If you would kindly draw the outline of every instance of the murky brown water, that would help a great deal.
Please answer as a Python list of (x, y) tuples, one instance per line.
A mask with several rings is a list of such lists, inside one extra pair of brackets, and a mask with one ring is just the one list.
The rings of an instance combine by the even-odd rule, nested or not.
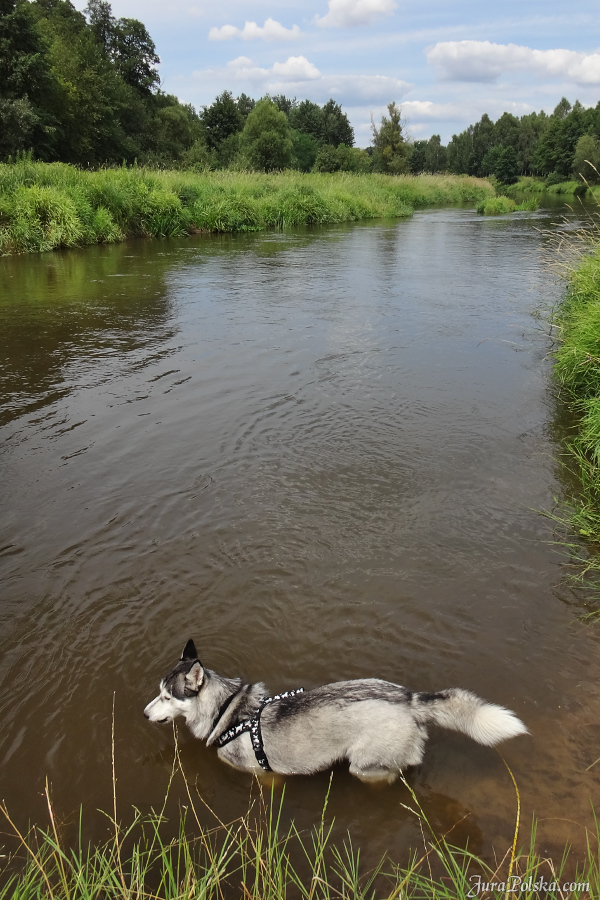
[[(541, 265), (532, 216), (485, 220), (466, 209), (419, 212), (409, 221), (286, 233), (136, 243), (0, 261), (2, 361), (0, 681), (0, 793), (18, 820), (41, 819), (46, 775), (63, 816), (85, 802), (91, 833), (107, 828), (92, 810), (111, 807), (111, 705), (116, 691), (116, 759), (120, 808), (159, 806), (172, 766), (172, 733), (144, 721), (141, 710), (191, 635), (207, 665), (224, 674), (265, 680), (272, 691), (361, 676), (378, 676), (424, 690), (460, 685), (517, 711), (533, 734), (505, 744), (502, 751), (520, 786), (526, 832), (533, 809), (540, 818), (541, 849), (571, 840), (580, 848), (600, 783), (600, 732), (600, 632), (579, 622), (548, 521), (536, 514), (561, 493), (555, 436), (561, 427), (549, 382), (547, 326), (531, 313), (549, 308), (559, 291)], [(487, 854), (505, 850), (512, 835), (515, 804), (512, 783), (498, 754), (453, 733), (434, 731), (424, 765), (410, 780), (436, 828), (446, 830), (467, 814), (453, 835)], [(399, 859), (420, 838), (402, 784), (374, 790), (337, 769), (329, 808), (369, 856), (388, 850)], [(214, 751), (182, 734), (182, 755), (188, 776), (219, 815), (230, 820), (246, 810), (251, 779), (218, 763)], [(287, 781), (287, 813), (306, 826), (320, 813), (329, 775)]]

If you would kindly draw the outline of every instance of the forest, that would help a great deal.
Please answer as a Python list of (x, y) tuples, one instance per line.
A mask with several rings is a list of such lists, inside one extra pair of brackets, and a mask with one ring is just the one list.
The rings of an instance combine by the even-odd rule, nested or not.
[(0, 0), (0, 161), (7, 161), (25, 153), (40, 161), (69, 163), (85, 169), (134, 163), (151, 168), (205, 170), (226, 169), (264, 171), (291, 169), (299, 171), (399, 174), (445, 173), (492, 177), (507, 185), (524, 176), (543, 178), (548, 186), (580, 175), (592, 183), (598, 180), (600, 165), (600, 103), (592, 109), (562, 98), (552, 113), (533, 112), (519, 118), (506, 111), (495, 123), (488, 114), (443, 145), (439, 134), (426, 140), (412, 139), (400, 106), (392, 101), (380, 122), (372, 122), (372, 145), (365, 150), (354, 147), (354, 130), (340, 104), (331, 99), (323, 105), (280, 95), (255, 99), (225, 90), (200, 111), (161, 90), (156, 46), (143, 23), (133, 18), (114, 18), (109, 0), (90, 0), (82, 14), (67, 0)]

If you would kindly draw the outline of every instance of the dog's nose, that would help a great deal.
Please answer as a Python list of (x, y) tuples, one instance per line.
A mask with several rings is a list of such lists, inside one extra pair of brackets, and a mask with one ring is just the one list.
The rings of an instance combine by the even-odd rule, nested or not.
[(145, 709), (143, 713), (143, 714), (145, 718), (149, 719), (150, 718), (149, 714)]

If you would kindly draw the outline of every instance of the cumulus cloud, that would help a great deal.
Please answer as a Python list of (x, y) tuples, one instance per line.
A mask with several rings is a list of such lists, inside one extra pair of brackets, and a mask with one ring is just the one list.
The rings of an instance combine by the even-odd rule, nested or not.
[(398, 101), (414, 86), (409, 83), (389, 76), (367, 75), (322, 75), (318, 68), (303, 56), (290, 56), (285, 62), (275, 62), (271, 68), (258, 67), (249, 57), (240, 56), (227, 63), (225, 67), (193, 72), (195, 81), (209, 81), (222, 84), (238, 83), (243, 91), (246, 83), (251, 90), (264, 93), (297, 92), (316, 102), (324, 102), (332, 97), (344, 105), (359, 105), (369, 103), (386, 103), (392, 98)]
[(541, 77), (563, 77), (580, 84), (600, 84), (600, 53), (589, 54), (563, 49), (547, 50), (543, 51), (513, 44), (495, 44), (488, 41), (457, 41), (441, 42), (426, 51), (428, 62), (435, 67), (442, 80), (476, 82), (491, 82), (497, 80), (503, 72), (526, 71)]
[(322, 27), (348, 27), (368, 25), (377, 19), (392, 14), (398, 4), (392, 0), (328, 0), (329, 11), (322, 17), (316, 15), (314, 21)]
[(228, 62), (224, 69), (214, 69), (194, 72), (195, 79), (208, 77), (212, 79), (224, 80), (247, 81), (257, 85), (263, 85), (267, 90), (272, 89), (274, 84), (280, 84), (289, 82), (298, 83), (310, 82), (321, 78), (321, 74), (317, 68), (303, 56), (291, 56), (284, 62), (277, 62), (269, 69), (256, 66), (249, 57), (241, 56)]
[(238, 38), (245, 40), (256, 40), (274, 41), (295, 40), (301, 36), (301, 30), (297, 25), (293, 25), (291, 29), (285, 27), (275, 20), (269, 17), (261, 28), (255, 21), (246, 21), (243, 29), (227, 24), (220, 28), (214, 27), (209, 30), (209, 39), (215, 41), (223, 41)]

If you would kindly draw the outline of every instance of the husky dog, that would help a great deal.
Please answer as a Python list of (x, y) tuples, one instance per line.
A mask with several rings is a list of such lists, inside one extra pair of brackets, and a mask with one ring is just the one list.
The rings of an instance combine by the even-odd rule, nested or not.
[(351, 773), (364, 781), (393, 781), (404, 769), (422, 762), (428, 724), (433, 723), (466, 734), (481, 744), (491, 746), (503, 740), (529, 732), (512, 711), (483, 700), (468, 691), (455, 688), (434, 692), (413, 692), (404, 687), (378, 679), (363, 679), (333, 683), (308, 690), (289, 691), (271, 698), (263, 683), (248, 684), (237, 678), (225, 678), (201, 665), (193, 640), (189, 639), (185, 647), (181, 659), (161, 682), (159, 695), (146, 706), (144, 714), (150, 721), (162, 724), (182, 715), (194, 736), (218, 747), (218, 756), (233, 767), (250, 772), (271, 771), (285, 775), (313, 773), (330, 768), (335, 762), (348, 761)]

